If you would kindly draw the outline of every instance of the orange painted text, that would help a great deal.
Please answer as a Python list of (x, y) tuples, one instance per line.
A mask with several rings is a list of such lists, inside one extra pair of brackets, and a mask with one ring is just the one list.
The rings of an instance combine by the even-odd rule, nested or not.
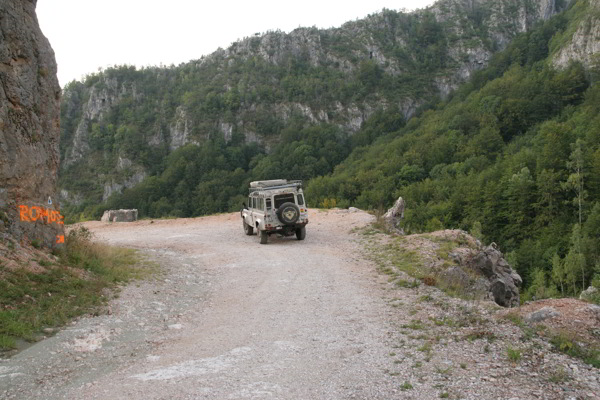
[(27, 222), (35, 222), (39, 220), (48, 224), (55, 223), (60, 225), (64, 225), (64, 217), (58, 211), (37, 206), (32, 206), (20, 205), (19, 207), (20, 221)]

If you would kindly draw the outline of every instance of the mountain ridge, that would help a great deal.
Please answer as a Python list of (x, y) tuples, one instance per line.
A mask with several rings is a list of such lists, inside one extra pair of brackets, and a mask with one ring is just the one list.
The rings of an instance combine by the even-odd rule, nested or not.
[[(106, 136), (120, 137), (115, 130), (123, 128), (122, 135), (138, 136), (135, 146), (149, 147), (153, 158), (160, 158), (185, 144), (196, 143), (221, 135), (226, 142), (242, 139), (246, 144), (256, 143), (268, 153), (279, 140), (282, 131), (292, 118), (300, 118), (310, 125), (335, 124), (347, 137), (357, 132), (365, 121), (380, 109), (397, 108), (407, 120), (423, 105), (437, 97), (444, 98), (462, 82), (486, 65), (494, 49), (501, 49), (518, 32), (532, 28), (535, 21), (549, 17), (564, 5), (553, 0), (505, 0), (500, 2), (443, 0), (426, 9), (407, 14), (388, 10), (331, 29), (299, 28), (287, 34), (277, 31), (243, 39), (206, 57), (169, 69), (147, 69), (140, 71), (124, 66), (90, 76), (85, 82), (72, 82), (65, 87), (63, 99), (61, 156), (63, 163), (62, 171), (85, 168), (75, 166), (79, 161), (94, 169), (92, 159), (111, 157), (112, 168), (107, 167), (99, 188), (90, 178), (87, 187), (95, 186), (95, 201), (104, 201), (113, 193), (139, 183), (154, 172), (125, 150), (93, 145), (97, 137), (110, 141)], [(144, 108), (147, 114), (140, 120), (128, 121), (121, 116), (111, 115), (113, 129), (103, 129), (109, 124), (104, 118), (116, 108)], [(89, 190), (80, 190), (62, 179), (62, 198), (68, 203), (78, 203), (78, 199), (89, 197)], [(119, 176), (118, 160), (126, 160), (133, 170), (128, 176)], [(175, 92), (160, 86), (176, 86)], [(424, 65), (428, 67), (423, 75), (419, 71)], [(159, 84), (147, 86), (152, 78)], [(95, 123), (102, 132), (93, 132)]]

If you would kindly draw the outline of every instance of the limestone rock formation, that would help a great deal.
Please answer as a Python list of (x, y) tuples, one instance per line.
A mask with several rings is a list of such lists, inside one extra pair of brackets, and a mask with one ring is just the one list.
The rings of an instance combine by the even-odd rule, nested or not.
[(423, 264), (423, 275), (430, 277), (438, 286), (460, 294), (468, 298), (479, 300), (491, 300), (503, 307), (514, 307), (519, 305), (519, 290), (522, 284), (522, 279), (510, 266), (504, 258), (502, 254), (493, 243), (485, 248), (478, 240), (463, 230), (442, 230), (423, 234), (415, 234), (404, 236), (402, 242), (403, 248), (414, 252)]
[(571, 61), (579, 61), (587, 68), (594, 66), (600, 68), (600, 42), (598, 39), (600, 36), (600, 0), (590, 0), (589, 5), (596, 12), (587, 13), (581, 20), (568, 45), (564, 47), (554, 56), (553, 63), (556, 67), (561, 68), (567, 67)]
[(503, 257), (502, 253), (492, 244), (477, 253), (467, 264), (469, 268), (484, 275), (490, 283), (489, 292), (490, 297), (498, 304), (505, 307), (513, 307), (519, 305), (519, 288), (522, 284), (522, 279), (510, 266)]
[(391, 208), (384, 214), (383, 219), (384, 223), (386, 227), (389, 231), (403, 235), (404, 233), (403, 229), (399, 225), (401, 219), (404, 218), (404, 213), (405, 203), (402, 197), (399, 197), (392, 208)]
[(138, 216), (138, 209), (121, 209), (119, 210), (106, 210), (103, 215), (101, 219), (102, 222), (132, 222), (137, 220)]
[(60, 244), (64, 239), (62, 218), (57, 208), (57, 175), (59, 164), (60, 87), (56, 76), (57, 68), (53, 51), (49, 43), (40, 30), (35, 12), (36, 0), (1, 0), (0, 5), (0, 218), (3, 222), (0, 226), (0, 234), (20, 240), (28, 240), (49, 246)]

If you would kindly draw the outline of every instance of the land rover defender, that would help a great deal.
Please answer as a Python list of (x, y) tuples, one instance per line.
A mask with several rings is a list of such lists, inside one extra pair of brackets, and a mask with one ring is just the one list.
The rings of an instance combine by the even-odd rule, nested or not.
[(291, 236), (295, 234), (298, 240), (304, 240), (306, 233), (306, 226), (308, 222), (308, 212), (302, 189), (302, 181), (279, 179), (275, 180), (255, 181), (250, 183), (248, 203), (244, 205), (241, 211), (245, 235), (252, 235), (255, 229), (262, 245), (266, 244), (270, 235), (277, 234), (284, 236)]

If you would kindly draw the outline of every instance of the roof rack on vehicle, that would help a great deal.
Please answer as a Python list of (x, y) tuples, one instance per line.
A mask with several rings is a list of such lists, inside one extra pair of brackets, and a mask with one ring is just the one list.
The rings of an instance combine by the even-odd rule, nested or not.
[(250, 182), (250, 192), (267, 189), (272, 189), (289, 188), (293, 187), (300, 188), (302, 187), (302, 180), (292, 180), (288, 181), (284, 179), (279, 179), (277, 180), (256, 181)]

